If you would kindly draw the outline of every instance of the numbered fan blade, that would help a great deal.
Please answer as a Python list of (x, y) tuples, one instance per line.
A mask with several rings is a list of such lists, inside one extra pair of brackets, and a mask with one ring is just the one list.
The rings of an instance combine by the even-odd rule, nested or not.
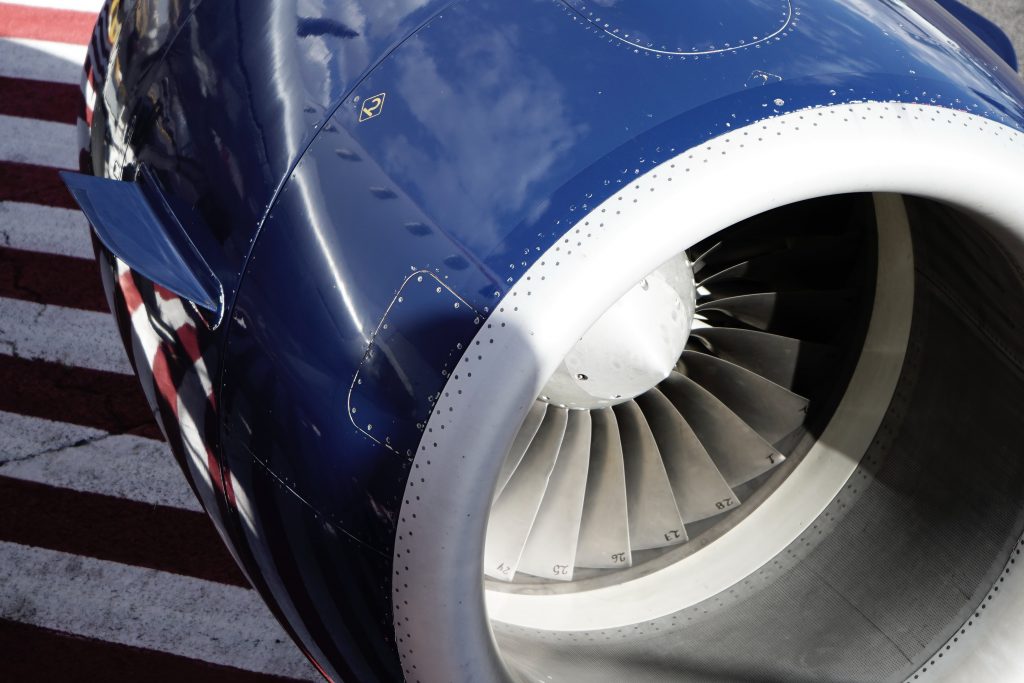
[(509, 581), (514, 578), (526, 542), (533, 526), (558, 455), (568, 422), (568, 411), (562, 408), (550, 407), (541, 426), (504, 490), (492, 506), (485, 547), (485, 573), (495, 578)]
[(684, 523), (692, 523), (721, 513), (738, 505), (740, 501), (726, 482), (696, 435), (670, 401), (656, 388), (641, 396), (638, 402), (649, 424), (662, 457), (667, 475), (676, 498), (678, 508)]
[(685, 350), (682, 360), (688, 376), (713, 394), (733, 412), (767, 441), (774, 444), (795, 430), (804, 422), (808, 403), (806, 399), (758, 375), (730, 362), (706, 354)]
[(633, 400), (614, 408), (622, 440), (626, 482), (630, 540), (632, 549), (637, 550), (661, 547), (687, 541), (686, 533), (668, 477), (653, 435), (640, 409)]
[(591, 458), (582, 523), (576, 560), (577, 567), (610, 568), (630, 566), (632, 562), (626, 492), (626, 485), (621, 438), (613, 410), (603, 409), (592, 412), (592, 423)]
[(569, 413), (568, 422), (561, 449), (517, 570), (539, 577), (565, 581), (572, 580), (583, 513), (585, 491), (587, 486), (591, 444), (591, 419), (589, 411), (574, 410)]
[(725, 405), (705, 389), (682, 374), (674, 374), (659, 386), (681, 414), (687, 416), (687, 420), (730, 487), (736, 487), (762, 474), (784, 460), (784, 456), (760, 436)]

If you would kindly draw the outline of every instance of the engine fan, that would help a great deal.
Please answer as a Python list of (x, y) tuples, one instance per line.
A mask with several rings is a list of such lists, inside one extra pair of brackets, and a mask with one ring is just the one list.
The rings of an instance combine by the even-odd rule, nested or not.
[(602, 316), (575, 346), (529, 412), (502, 467), (491, 512), (485, 554), (485, 573), (498, 580), (528, 580), (524, 575), (565, 582), (604, 575), (586, 569), (621, 570), (679, 544), (704, 545), (728, 526), (744, 500), (781, 481), (771, 471), (788, 459), (799, 458), (830, 417), (859, 353), (874, 295), (875, 243), (873, 205), (863, 197), (846, 197), (786, 207), (742, 223), (694, 247), (645, 278)]

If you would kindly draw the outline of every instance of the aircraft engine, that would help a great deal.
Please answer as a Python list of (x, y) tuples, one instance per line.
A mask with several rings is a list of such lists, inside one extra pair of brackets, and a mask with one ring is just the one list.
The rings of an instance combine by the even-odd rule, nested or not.
[(685, 3), (601, 0), (119, 3), (102, 19), (91, 69), (96, 95), (81, 174), (66, 178), (97, 231), (108, 294), (147, 394), (187, 475), (242, 568), (312, 660), (335, 681), (731, 681), (1020, 680), (1024, 673), (1024, 577), (1018, 564), (1024, 540), (1024, 89), (1009, 42), (995, 27), (952, 0), (691, 0)]

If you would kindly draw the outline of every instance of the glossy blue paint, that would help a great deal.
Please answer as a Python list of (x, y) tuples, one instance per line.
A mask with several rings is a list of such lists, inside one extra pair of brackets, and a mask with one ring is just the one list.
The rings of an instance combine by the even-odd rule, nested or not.
[(133, 270), (189, 301), (213, 313), (218, 321), (223, 312), (223, 291), (213, 272), (198, 251), (160, 189), (145, 172), (137, 184), (64, 171), (60, 175), (104, 246)]
[[(196, 213), (185, 229), (225, 288), (229, 323), (199, 338), (217, 394), (212, 456), (223, 471), (229, 522), (224, 526), (247, 573), (313, 658), (337, 679), (381, 682), (400, 678), (390, 614), (392, 548), (406, 487), (413, 496), (417, 477), (410, 458), (437, 396), (494, 307), (514, 305), (504, 294), (548, 247), (573, 249), (571, 227), (630, 180), (688, 148), (778, 114), (855, 101), (915, 102), (971, 112), (1024, 131), (1024, 89), (1018, 77), (986, 44), (931, 0), (852, 2), (841, 0), (705, 0), (686, 3), (636, 2), (596, 10), (584, 0), (463, 0), (459, 2), (235, 2), (195, 4), (168, 38), (120, 89), (100, 156), (120, 173), (148, 166), (173, 202)], [(684, 184), (686, 166), (673, 170)]]

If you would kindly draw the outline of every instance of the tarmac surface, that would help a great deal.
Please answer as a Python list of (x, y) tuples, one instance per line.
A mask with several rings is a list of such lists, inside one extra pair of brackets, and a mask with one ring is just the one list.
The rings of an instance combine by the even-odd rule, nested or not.
[[(107, 680), (268, 682), (319, 679), (235, 567), (162, 441), (126, 359), (100, 287), (86, 223), (57, 179), (57, 169), (77, 167), (77, 135), (81, 66), (94, 18), (103, 0), (0, 0), (0, 681)], [(1024, 0), (964, 0), (1004, 27), (1024, 56)]]

